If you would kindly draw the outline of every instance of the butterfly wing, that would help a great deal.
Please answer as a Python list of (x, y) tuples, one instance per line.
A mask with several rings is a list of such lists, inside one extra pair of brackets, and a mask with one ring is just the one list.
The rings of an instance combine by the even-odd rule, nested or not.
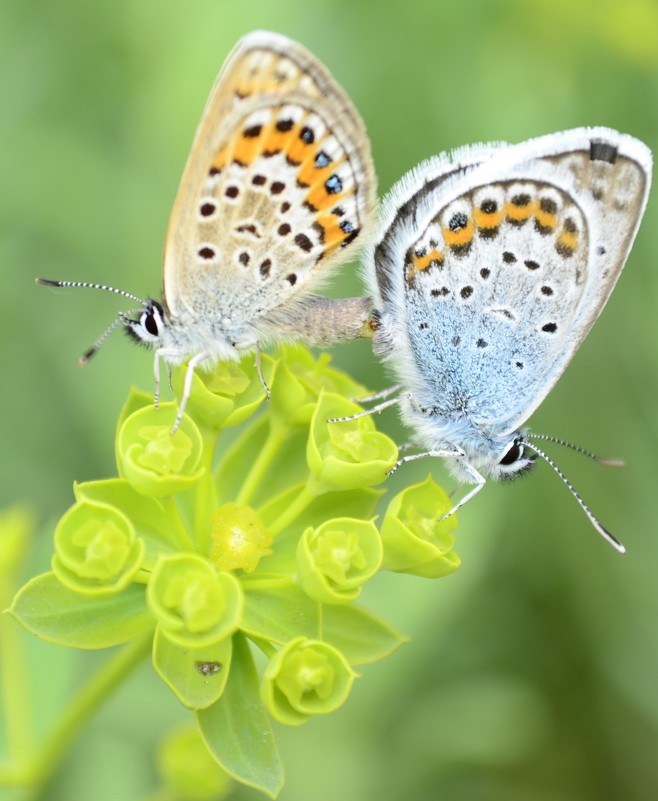
[(172, 213), (165, 250), (164, 278), (166, 303), (172, 316), (207, 321), (209, 326), (220, 327), (232, 339), (248, 338), (273, 313), (293, 306), (353, 252), (349, 246), (367, 225), (376, 201), (376, 181), (364, 124), (348, 97), (314, 55), (286, 37), (268, 32), (254, 32), (244, 37), (229, 56), (213, 88), (199, 126)]
[(461, 152), (452, 167), (444, 158), (415, 176), (417, 192), (410, 194), (407, 180), (392, 196), (388, 208), (396, 203), (396, 192), (405, 198), (376, 241), (368, 267), (383, 314), (379, 348), (390, 353), (399, 376), (421, 404), (443, 419), (467, 418), (472, 427), (501, 436), (522, 426), (557, 381), (607, 301), (627, 257), (645, 208), (651, 173), (651, 154), (641, 142), (608, 129), (578, 129), (512, 146)]

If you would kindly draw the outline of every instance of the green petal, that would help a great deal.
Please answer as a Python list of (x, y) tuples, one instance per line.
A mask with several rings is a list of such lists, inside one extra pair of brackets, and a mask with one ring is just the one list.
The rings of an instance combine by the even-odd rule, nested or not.
[(228, 682), (222, 698), (212, 706), (197, 713), (197, 717), (205, 742), (219, 764), (238, 781), (263, 792), (272, 798), (276, 798), (283, 786), (284, 776), (270, 721), (259, 696), (258, 677), (248, 643), (242, 635), (235, 635), (232, 665)]

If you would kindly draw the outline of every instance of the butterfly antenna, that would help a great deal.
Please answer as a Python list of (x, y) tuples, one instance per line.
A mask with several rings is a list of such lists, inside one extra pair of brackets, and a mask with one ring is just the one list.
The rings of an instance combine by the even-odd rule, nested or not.
[(77, 287), (96, 289), (111, 292), (130, 299), (144, 306), (147, 303), (142, 299), (124, 290), (109, 286), (95, 283), (78, 281), (60, 281), (41, 278), (37, 278), (34, 282), (38, 285), (60, 288)]
[(523, 444), (526, 445), (544, 459), (560, 478), (570, 491), (587, 516), (593, 526), (601, 536), (605, 539), (621, 554), (625, 554), (626, 550), (622, 543), (617, 540), (596, 518), (573, 485), (553, 460), (542, 450), (533, 443), (526, 439)]
[(137, 309), (130, 312), (121, 312), (118, 316), (107, 328), (89, 349), (78, 358), (78, 364), (84, 367), (100, 348), (112, 332), (121, 324), (125, 324), (126, 320), (131, 316), (138, 313), (142, 309)]
[(602, 457), (582, 447), (552, 436), (532, 433), (532, 440), (539, 440), (548, 441), (570, 449), (602, 465), (610, 467), (624, 467), (624, 461), (619, 459), (613, 459)]
[[(78, 287), (96, 289), (111, 292), (139, 303), (142, 308), (146, 306), (146, 302), (142, 299), (124, 290), (102, 284), (78, 281), (63, 281), (38, 278), (35, 281), (37, 285), (59, 288)], [(115, 330), (118, 325), (124, 323), (129, 314), (134, 314), (142, 309), (137, 310), (129, 313), (120, 313), (118, 316), (89, 349), (78, 358), (78, 362), (82, 367), (92, 358), (111, 333)]]

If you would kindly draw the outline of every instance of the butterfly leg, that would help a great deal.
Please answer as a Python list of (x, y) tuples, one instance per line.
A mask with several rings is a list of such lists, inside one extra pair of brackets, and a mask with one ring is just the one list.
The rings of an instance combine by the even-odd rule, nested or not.
[(264, 377), (262, 370), (262, 363), (260, 346), (258, 342), (256, 342), (255, 349), (255, 366), (257, 373), (259, 379), (266, 393), (267, 400), (270, 400), (271, 396), (271, 391)]
[(353, 399), (352, 400), (360, 404), (367, 403), (388, 398), (389, 396), (402, 389), (402, 385), (398, 384), (367, 396)]
[(486, 483), (486, 479), (477, 470), (467, 463), (463, 463), (464, 468), (474, 480), (475, 486), (449, 510), (446, 514), (439, 518), (439, 522), (451, 516), (467, 503), (483, 488)]
[(368, 416), (379, 413), (385, 409), (411, 397), (411, 393), (406, 393), (395, 398), (383, 402), (369, 409), (367, 409), (349, 416), (328, 419), (328, 422), (338, 423), (339, 422), (346, 422), (358, 419), (362, 417)]
[[(155, 350), (154, 361), (154, 404), (156, 408), (159, 408), (160, 389), (160, 359), (162, 358), (166, 359), (169, 357), (173, 358), (180, 357), (180, 353), (178, 350), (171, 348), (160, 348)], [(171, 374), (169, 368), (169, 376)]]
[(180, 424), (188, 400), (191, 393), (192, 384), (195, 368), (203, 361), (209, 357), (209, 353), (202, 351), (190, 359), (186, 371), (183, 390), (174, 424), (172, 428), (171, 435), (175, 434)]
[(436, 450), (413, 454), (403, 457), (388, 471), (387, 475), (391, 475), (396, 472), (398, 468), (402, 465), (412, 461), (427, 457), (438, 458), (454, 458), (464, 456), (463, 451), (453, 449), (449, 450)]

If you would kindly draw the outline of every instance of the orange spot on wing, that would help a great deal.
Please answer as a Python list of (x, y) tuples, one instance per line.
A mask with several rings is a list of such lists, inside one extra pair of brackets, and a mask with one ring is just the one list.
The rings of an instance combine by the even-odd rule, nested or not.
[(473, 214), (473, 218), (477, 228), (490, 229), (499, 227), (503, 221), (504, 217), (504, 212), (502, 211), (486, 212), (480, 209), (474, 209)]
[(542, 211), (538, 204), (536, 204), (535, 214), (535, 218), (538, 224), (543, 228), (548, 228), (554, 231), (557, 226), (557, 213)]
[(537, 204), (535, 202), (531, 202), (521, 206), (510, 203), (506, 203), (504, 207), (504, 212), (507, 218), (515, 222), (521, 222), (527, 220), (532, 214)]
[(473, 221), (470, 217), (467, 224), (463, 227), (456, 231), (451, 230), (448, 226), (442, 230), (445, 243), (450, 247), (466, 245), (472, 241), (474, 234), (474, 226)]
[(573, 251), (578, 247), (578, 236), (577, 232), (571, 232), (563, 230), (558, 238), (557, 245), (560, 247)]
[(332, 194), (327, 191), (323, 183), (313, 187), (306, 196), (306, 200), (314, 207), (320, 211), (324, 211), (331, 207), (349, 194), (347, 193), (338, 193)]
[(284, 150), (288, 142), (290, 136), (290, 132), (281, 132), (276, 130), (275, 126), (271, 126), (266, 130), (264, 139), (262, 145), (262, 151), (271, 153), (275, 153)]
[(301, 165), (297, 174), (297, 178), (300, 183), (310, 186), (314, 186), (319, 183), (323, 185), (325, 182), (335, 170), (336, 164), (332, 162), (331, 164), (323, 168), (315, 167), (315, 159), (316, 153), (314, 152)]
[(348, 234), (344, 232), (336, 222), (336, 217), (333, 215), (323, 215), (317, 219), (317, 223), (323, 228), (323, 242), (328, 248), (339, 245), (347, 238)]
[(226, 147), (219, 150), (214, 156), (210, 167), (215, 169), (220, 170), (224, 168), (227, 162), (227, 154)]
[(444, 258), (443, 254), (434, 249), (423, 256), (413, 255), (413, 267), (415, 271), (421, 272), (436, 263), (442, 263)]
[(248, 138), (241, 135), (236, 143), (233, 153), (233, 159), (238, 161), (242, 164), (248, 166), (253, 163), (261, 150), (261, 143), (259, 137)]
[(287, 145), (286, 153), (292, 161), (300, 163), (304, 161), (308, 154), (309, 148), (314, 147), (306, 143), (301, 139), (299, 134), (302, 126), (299, 125), (290, 131), (290, 139)]

